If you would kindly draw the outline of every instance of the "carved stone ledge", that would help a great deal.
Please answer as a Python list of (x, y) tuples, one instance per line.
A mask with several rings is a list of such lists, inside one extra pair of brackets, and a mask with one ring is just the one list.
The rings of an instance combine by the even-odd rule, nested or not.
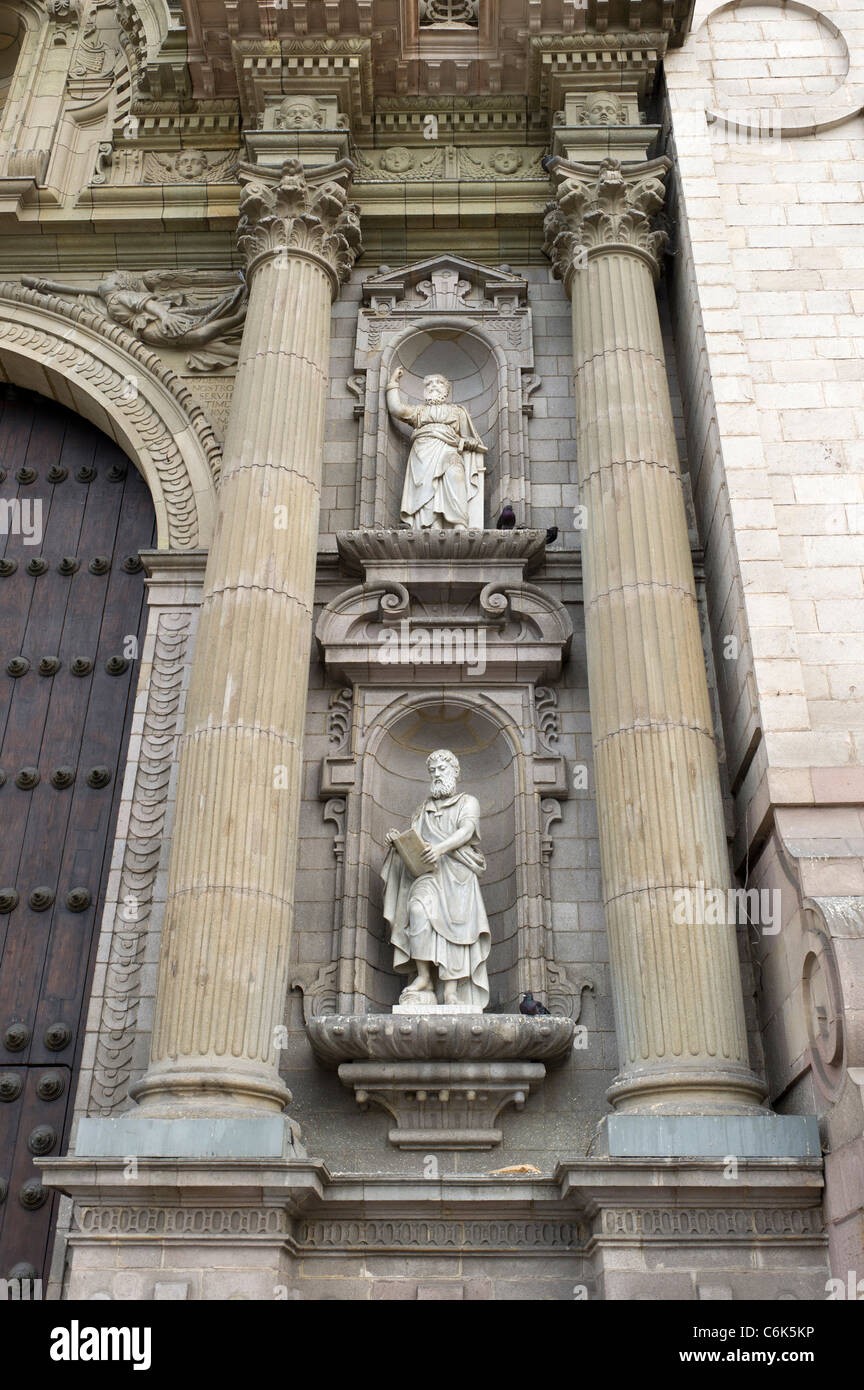
[(410, 1150), (487, 1150), (502, 1142), (502, 1132), (494, 1124), (501, 1111), (512, 1104), (521, 1110), (533, 1084), (539, 1084), (545, 1076), (545, 1067), (539, 1062), (460, 1062), (434, 1061), (400, 1062), (367, 1061), (342, 1063), (339, 1068), (340, 1081), (354, 1089), (356, 1099), (362, 1110), (373, 1102), (391, 1114), (397, 1123), (387, 1136), (394, 1146)]
[(546, 535), (539, 531), (413, 531), (381, 528), (337, 533), (341, 565), (350, 574), (362, 573), (364, 582), (342, 592), (323, 609), (315, 632), (329, 677), (344, 683), (393, 684), (394, 678), (415, 682), (425, 674), (438, 682), (555, 681), (569, 654), (573, 627), (564, 606), (550, 594), (525, 580), (525, 573), (543, 562)]
[[(489, 580), (489, 564), (518, 564), (520, 574), (529, 573), (544, 561), (545, 533), (536, 529), (492, 530), (418, 530), (394, 529), (365, 529), (337, 532), (337, 546), (345, 572), (350, 575), (365, 575), (366, 580), (378, 578), (377, 568), (383, 566), (390, 574), (394, 564), (438, 564), (443, 560), (476, 566), (484, 584)], [(437, 567), (433, 574), (441, 575)]]
[(406, 1060), (412, 1063), (429, 1060), (462, 1062), (487, 1061), (521, 1061), (542, 1062), (554, 1067), (563, 1063), (571, 1052), (575, 1023), (569, 1018), (548, 1016), (528, 1017), (521, 1014), (474, 1014), (442, 1015), (338, 1014), (320, 1015), (307, 1020), (307, 1035), (316, 1059), (330, 1070), (345, 1062), (364, 1059), (392, 1062)]
[(340, 1081), (353, 1092), (362, 1110), (372, 1102), (387, 1111), (396, 1122), (387, 1137), (399, 1149), (442, 1150), (489, 1149), (501, 1142), (502, 1134), (494, 1122), (509, 1104), (521, 1109), (530, 1091), (542, 1083), (548, 1066), (562, 1065), (571, 1051), (575, 1023), (569, 1018), (458, 1013), (426, 1015), (327, 1015), (307, 1018), (306, 1031), (315, 1056), (327, 1068), (337, 1067)]

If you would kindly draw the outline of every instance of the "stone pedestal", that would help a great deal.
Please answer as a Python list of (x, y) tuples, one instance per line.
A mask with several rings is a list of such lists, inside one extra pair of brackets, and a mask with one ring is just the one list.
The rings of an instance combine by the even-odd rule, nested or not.
[(397, 1006), (393, 1015), (327, 1015), (309, 1019), (306, 1030), (315, 1056), (326, 1068), (338, 1067), (339, 1080), (354, 1091), (358, 1103), (364, 1111), (371, 1102), (387, 1110), (397, 1122), (387, 1137), (399, 1149), (440, 1150), (488, 1150), (501, 1142), (503, 1134), (494, 1121), (508, 1105), (522, 1108), (531, 1089), (541, 1085), (548, 1066), (560, 1066), (571, 1052), (574, 1030), (572, 1020), (555, 1017), (528, 1018), (521, 1015), (489, 1015), (448, 1006), (412, 1013)]

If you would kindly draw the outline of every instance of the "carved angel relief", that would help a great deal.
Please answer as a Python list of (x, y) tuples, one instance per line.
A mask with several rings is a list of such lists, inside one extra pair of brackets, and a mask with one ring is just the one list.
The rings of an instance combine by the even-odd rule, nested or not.
[(78, 286), (24, 276), (21, 283), (43, 294), (76, 297), (88, 308), (125, 328), (150, 346), (175, 349), (192, 348), (184, 362), (190, 372), (209, 372), (234, 363), (237, 359), (247, 303), (247, 292), (244, 277), (230, 272), (178, 271), (135, 273), (117, 270), (95, 285)]
[(147, 184), (174, 184), (229, 183), (236, 182), (237, 152), (208, 154), (200, 149), (186, 148), (174, 154), (165, 154), (149, 151), (144, 154), (142, 183)]

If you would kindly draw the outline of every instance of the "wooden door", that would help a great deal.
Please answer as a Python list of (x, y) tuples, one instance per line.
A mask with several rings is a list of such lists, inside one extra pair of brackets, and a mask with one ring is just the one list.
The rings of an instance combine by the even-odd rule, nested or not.
[(32, 1157), (65, 1151), (71, 1120), (97, 930), (106, 887), (131, 720), (145, 617), (144, 575), (138, 551), (155, 544), (154, 510), (145, 481), (117, 446), (87, 421), (37, 394), (0, 385), (0, 1153), (0, 1276), (46, 1277), (58, 1197), (43, 1189)]

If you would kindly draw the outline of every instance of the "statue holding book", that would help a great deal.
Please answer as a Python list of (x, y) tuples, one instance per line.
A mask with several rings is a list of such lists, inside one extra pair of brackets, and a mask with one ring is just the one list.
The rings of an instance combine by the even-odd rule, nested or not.
[(487, 964), (492, 939), (478, 880), (487, 865), (479, 847), (480, 804), (475, 797), (458, 790), (459, 761), (451, 751), (442, 748), (430, 754), (426, 764), (431, 776), (430, 795), (417, 810), (407, 831), (390, 830), (386, 837), (389, 849), (381, 871), (384, 882), (384, 915), (390, 926), (397, 972), (417, 972), (398, 1002), (418, 1008), (437, 1006), (436, 978), (443, 991), (443, 1005), (468, 1005), (481, 1012), (489, 1002)]

